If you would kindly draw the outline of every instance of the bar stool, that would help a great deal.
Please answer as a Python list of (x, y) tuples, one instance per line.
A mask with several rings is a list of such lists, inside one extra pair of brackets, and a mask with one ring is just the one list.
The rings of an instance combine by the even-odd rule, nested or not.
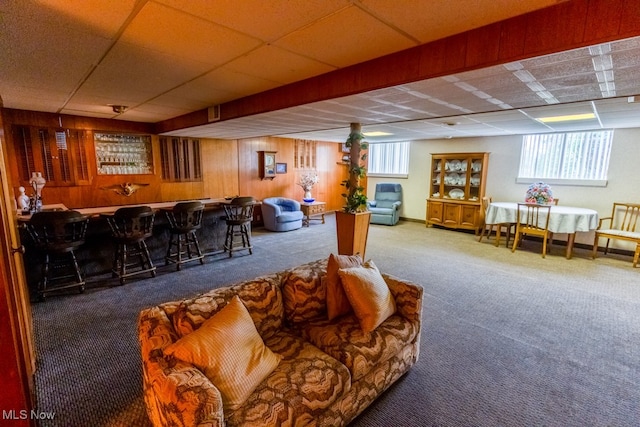
[(42, 301), (48, 293), (64, 289), (78, 288), (80, 292), (84, 292), (85, 280), (82, 276), (74, 251), (84, 243), (88, 222), (88, 217), (72, 210), (64, 211), (38, 212), (33, 215), (27, 225), (28, 232), (34, 242), (37, 249), (43, 253), (44, 259), (42, 266), (42, 278), (38, 286), (38, 296)]
[[(144, 273), (150, 273), (153, 278), (156, 274), (156, 269), (151, 259), (145, 240), (152, 235), (152, 231), (155, 212), (148, 206), (119, 208), (113, 215), (104, 215), (110, 227), (112, 235), (116, 244), (112, 272), (113, 277), (118, 277), (121, 285), (125, 284), (125, 279), (131, 276)], [(138, 257), (138, 261), (129, 262), (127, 257)]]
[(250, 240), (250, 224), (253, 218), (253, 209), (256, 202), (253, 197), (237, 197), (233, 199), (228, 203), (222, 204), (226, 215), (225, 219), (227, 228), (224, 246), (224, 251), (229, 251), (229, 257), (232, 257), (234, 251), (243, 250), (248, 250), (252, 255), (252, 246)]
[[(169, 243), (165, 259), (166, 265), (170, 263), (175, 263), (179, 271), (182, 264), (190, 261), (199, 260), (201, 264), (204, 264), (204, 256), (201, 252), (196, 234), (196, 230), (201, 228), (204, 205), (199, 201), (177, 203), (171, 211), (165, 211), (165, 213), (170, 225), (170, 236)], [(175, 245), (176, 251), (171, 251)]]

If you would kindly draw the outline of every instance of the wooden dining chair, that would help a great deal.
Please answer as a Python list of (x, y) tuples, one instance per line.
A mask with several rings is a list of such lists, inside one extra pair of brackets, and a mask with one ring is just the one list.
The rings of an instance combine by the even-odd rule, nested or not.
[(492, 197), (482, 197), (482, 208), (480, 212), (481, 218), (482, 229), (478, 241), (481, 242), (486, 232), (487, 239), (491, 238), (490, 237), (491, 233), (495, 231), (496, 241), (495, 245), (499, 246), (498, 230), (502, 233), (503, 229), (506, 237), (506, 246), (508, 247), (512, 231), (515, 224), (511, 223), (491, 224), (486, 224), (485, 219), (487, 210), (492, 201)]
[(550, 232), (548, 228), (550, 215), (551, 205), (543, 205), (522, 203), (518, 203), (516, 230), (512, 250), (514, 253), (524, 235), (532, 235), (542, 237), (543, 246), (542, 253), (544, 259), (547, 252), (547, 244)]

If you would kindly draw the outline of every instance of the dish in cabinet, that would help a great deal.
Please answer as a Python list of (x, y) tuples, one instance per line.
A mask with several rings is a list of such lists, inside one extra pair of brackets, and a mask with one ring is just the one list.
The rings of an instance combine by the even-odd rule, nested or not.
[(458, 188), (455, 188), (449, 191), (449, 197), (455, 199), (463, 199), (464, 197), (464, 192), (463, 190)]

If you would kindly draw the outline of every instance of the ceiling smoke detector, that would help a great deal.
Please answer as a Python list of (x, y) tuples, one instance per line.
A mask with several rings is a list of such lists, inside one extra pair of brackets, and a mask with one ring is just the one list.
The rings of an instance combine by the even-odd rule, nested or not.
[(122, 114), (123, 113), (128, 109), (128, 106), (121, 105), (117, 105), (109, 104), (109, 105), (112, 109), (114, 113), (118, 114)]

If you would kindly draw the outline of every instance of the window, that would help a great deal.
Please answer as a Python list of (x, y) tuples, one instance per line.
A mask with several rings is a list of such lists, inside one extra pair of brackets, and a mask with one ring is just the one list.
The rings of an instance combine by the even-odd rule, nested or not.
[(520, 165), (517, 182), (527, 183), (535, 179), (543, 180), (549, 183), (576, 185), (606, 186), (608, 168), (613, 135), (613, 131), (580, 132), (528, 135), (524, 136), (522, 148)]
[(200, 144), (199, 140), (175, 137), (175, 138), (160, 138), (162, 179), (166, 181), (202, 181), (202, 173)]
[(410, 142), (392, 142), (390, 143), (369, 143), (368, 155), (369, 161), (367, 175), (374, 176), (401, 177), (404, 178), (408, 177)]

